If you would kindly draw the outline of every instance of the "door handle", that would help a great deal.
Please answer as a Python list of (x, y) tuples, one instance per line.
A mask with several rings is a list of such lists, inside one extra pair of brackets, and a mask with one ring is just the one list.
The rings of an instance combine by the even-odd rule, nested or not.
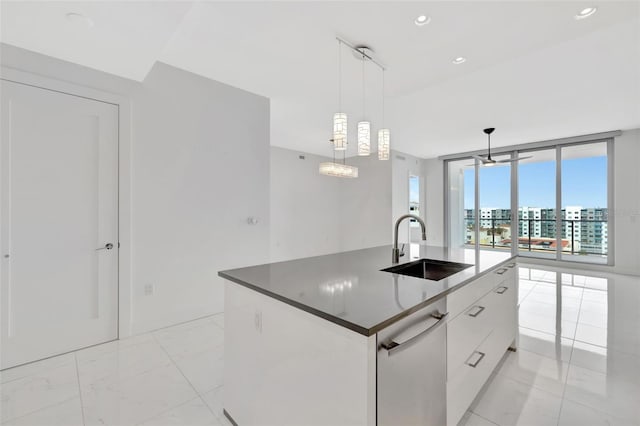
[(438, 319), (434, 324), (415, 335), (403, 341), (399, 342), (393, 340), (387, 343), (382, 343), (381, 348), (387, 350), (388, 357), (412, 344), (420, 338), (438, 329), (441, 325), (445, 323), (445, 320), (448, 315), (448, 312), (443, 314), (437, 313), (432, 314), (428, 317)]
[(113, 249), (114, 245), (111, 243), (106, 243), (105, 246), (100, 248), (96, 249), (96, 251), (101, 250), (109, 250)]

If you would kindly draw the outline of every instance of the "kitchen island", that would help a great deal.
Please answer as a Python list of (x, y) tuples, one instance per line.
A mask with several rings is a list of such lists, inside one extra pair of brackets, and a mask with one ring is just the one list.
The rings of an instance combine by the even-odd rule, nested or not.
[(391, 246), (385, 246), (224, 271), (218, 274), (225, 279), (225, 347), (224, 404), (225, 414), (238, 425), (313, 425), (456, 424), (508, 347), (513, 346), (517, 327), (517, 284), (513, 259), (509, 253), (411, 245), (400, 264), (422, 259), (464, 263), (464, 269), (438, 281), (381, 271), (391, 266)]

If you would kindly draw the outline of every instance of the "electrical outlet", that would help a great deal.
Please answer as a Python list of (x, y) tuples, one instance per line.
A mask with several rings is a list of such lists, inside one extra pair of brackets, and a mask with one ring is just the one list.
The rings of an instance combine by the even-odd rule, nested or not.
[(152, 284), (146, 284), (144, 288), (144, 292), (145, 296), (149, 296), (154, 294), (154, 285)]

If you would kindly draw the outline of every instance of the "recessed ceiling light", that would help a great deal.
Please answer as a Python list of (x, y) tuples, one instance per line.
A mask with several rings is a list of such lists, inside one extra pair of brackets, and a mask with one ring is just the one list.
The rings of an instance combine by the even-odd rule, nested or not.
[(431, 17), (424, 15), (420, 15), (414, 21), (417, 26), (422, 26), (426, 25), (431, 22)]
[(597, 9), (596, 7), (589, 7), (582, 9), (576, 16), (575, 14), (575, 19), (578, 20), (584, 19), (596, 13)]
[(466, 59), (467, 58), (459, 56), (461, 57), (457, 57), (454, 59), (452, 61), (453, 64), (461, 64), (467, 61), (466, 60)]
[(94, 26), (94, 24), (93, 20), (86, 16), (82, 14), (74, 12), (70, 12), (66, 14), (66, 18), (75, 25), (81, 25), (90, 28)]

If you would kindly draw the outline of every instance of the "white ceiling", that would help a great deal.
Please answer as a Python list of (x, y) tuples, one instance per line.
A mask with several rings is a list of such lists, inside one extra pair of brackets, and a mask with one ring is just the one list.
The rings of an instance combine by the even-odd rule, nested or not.
[[(373, 47), (379, 60), (386, 64), (387, 124), (392, 130), (392, 148), (426, 158), (485, 147), (483, 127), (497, 127), (492, 143), (499, 146), (640, 126), (640, 2), (597, 1), (598, 13), (587, 19), (576, 21), (574, 15), (592, 2), (581, 1), (517, 2), (419, 2), (415, 1), (289, 2), (105, 2), (2, 2), (2, 42), (141, 81), (156, 60), (271, 98), (272, 144), (302, 151), (328, 155), (332, 113), (337, 110), (337, 36)], [(351, 155), (355, 150), (355, 123), (361, 118), (361, 63), (343, 49), (343, 108), (350, 116)], [(367, 63), (367, 111), (375, 132), (381, 125), (381, 72)], [(93, 28), (78, 28), (66, 20), (65, 13), (81, 12), (96, 22)], [(420, 14), (432, 16), (431, 24), (418, 28), (412, 21)], [(456, 56), (466, 56), (467, 62), (457, 66), (450, 62)]]
[[(1, 20), (0, 40), (6, 43), (131, 79), (142, 81), (158, 58), (171, 37), (178, 28), (185, 14), (191, 7), (191, 2), (85, 1), (5, 1), (0, 2)], [(89, 28), (81, 22), (70, 21), (66, 16), (69, 12), (81, 14), (91, 19), (94, 25)]]

